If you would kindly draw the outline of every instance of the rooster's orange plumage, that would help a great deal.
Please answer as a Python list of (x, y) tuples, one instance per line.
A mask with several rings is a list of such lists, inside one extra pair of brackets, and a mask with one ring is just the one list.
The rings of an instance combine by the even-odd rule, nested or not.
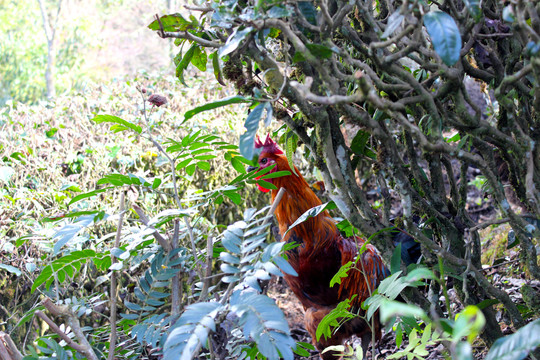
[[(374, 332), (376, 339), (380, 338), (380, 325), (377, 318), (373, 329), (363, 320), (358, 317), (345, 323), (331, 338), (316, 340), (316, 329), (323, 317), (336, 307), (339, 302), (357, 295), (352, 302), (353, 310), (362, 312), (360, 305), (389, 273), (375, 247), (368, 245), (358, 261), (355, 269), (350, 270), (339, 286), (329, 287), (330, 281), (342, 265), (355, 260), (364, 241), (361, 237), (344, 238), (340, 233), (334, 221), (326, 211), (298, 225), (285, 234), (290, 225), (309, 209), (322, 204), (295, 166), (296, 174), (265, 180), (274, 184), (278, 190), (272, 190), (273, 201), (280, 188), (285, 188), (284, 196), (277, 207), (275, 213), (283, 241), (296, 243), (300, 245), (287, 252), (288, 260), (299, 276), (284, 275), (286, 281), (305, 309), (305, 321), (306, 327), (313, 339), (317, 349), (322, 350), (328, 346), (341, 344), (352, 335), (358, 335), (362, 340), (362, 345), (365, 350)], [(262, 149), (258, 162), (261, 169), (277, 164), (270, 172), (287, 170), (292, 172), (286, 157), (274, 141), (267, 137), (264, 143), (257, 139), (254, 146)], [(325, 360), (336, 358), (328, 352), (321, 355)]]

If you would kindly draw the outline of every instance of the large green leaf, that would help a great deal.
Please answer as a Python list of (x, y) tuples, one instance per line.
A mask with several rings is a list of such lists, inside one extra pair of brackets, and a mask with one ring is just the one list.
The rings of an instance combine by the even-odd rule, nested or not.
[(425, 312), (418, 306), (390, 300), (383, 300), (380, 306), (380, 317), (382, 322), (386, 322), (392, 318), (396, 316), (408, 316), (426, 319), (428, 318)]
[(314, 5), (311, 1), (300, 1), (297, 3), (298, 9), (299, 9), (301, 14), (305, 17), (308, 22), (313, 25), (317, 25), (317, 18), (318, 14), (317, 10)]
[(92, 197), (100, 193), (102, 193), (108, 190), (114, 188), (112, 187), (106, 187), (108, 188), (99, 189), (82, 194), (80, 194), (71, 199), (71, 201), (67, 204), (70, 205), (83, 199)]
[(200, 47), (197, 44), (193, 44), (186, 52), (182, 57), (181, 52), (177, 53), (179, 54), (175, 57), (176, 71), (176, 75), (181, 82), (182, 84), (186, 85), (184, 80), (183, 73), (187, 68), (192, 59), (196, 49)]
[(392, 275), (400, 270), (401, 260), (401, 251), (402, 243), (399, 243), (394, 250), (392, 255), (390, 264), (391, 264), (390, 268)]
[(205, 50), (199, 46), (199, 47), (195, 48), (193, 55), (191, 59), (191, 63), (195, 66), (201, 71), (206, 71), (207, 63), (208, 58)]
[(254, 142), (255, 136), (259, 126), (259, 123), (262, 118), (265, 109), (271, 107), (270, 103), (266, 102), (258, 105), (251, 111), (246, 120), (244, 126), (246, 128), (246, 132), (240, 136), (240, 142), (239, 146), (241, 155), (246, 159), (251, 160), (255, 153)]
[(113, 132), (125, 131), (123, 130), (131, 129), (139, 134), (142, 132), (142, 128), (139, 126), (131, 123), (116, 116), (110, 115), (98, 115), (91, 120), (97, 123), (102, 123), (107, 122), (117, 124), (110, 127)]
[(431, 38), (434, 48), (445, 64), (452, 66), (459, 60), (462, 41), (458, 26), (452, 17), (446, 13), (441, 11), (428, 12), (424, 17), (424, 24)]
[(288, 162), (289, 165), (293, 173), (297, 176), (299, 175), (296, 172), (295, 167), (293, 161), (293, 156), (296, 151), (298, 142), (298, 135), (291, 131), (290, 131), (286, 134), (285, 149), (286, 155)]
[(405, 18), (406, 17), (402, 14), (400, 9), (397, 9), (388, 19), (387, 24), (384, 33), (380, 37), (384, 39), (389, 37), (400, 27), (403, 22)]
[(184, 122), (188, 120), (198, 113), (232, 104), (249, 102), (249, 99), (242, 96), (232, 96), (202, 105), (188, 111), (184, 115)]
[(523, 359), (532, 351), (540, 345), (540, 319), (538, 319), (521, 328), (515, 333), (499, 339), (494, 343), (485, 359), (486, 360), (519, 360)]
[(329, 48), (323, 45), (319, 44), (310, 44), (308, 43), (304, 45), (308, 48), (308, 49), (315, 57), (323, 59), (327, 59), (331, 57), (333, 51)]
[(18, 276), (22, 275), (22, 271), (17, 268), (13, 266), (5, 264), (0, 263), (0, 269), (3, 269)]
[(207, 339), (210, 331), (215, 331), (215, 318), (224, 307), (218, 302), (207, 302), (205, 303), (197, 303), (190, 305), (182, 315), (169, 335), (164, 345), (164, 352), (165, 358), (176, 359), (189, 360), (193, 358), (197, 349), (201, 346), (207, 347)]
[(222, 57), (229, 54), (238, 48), (240, 44), (254, 29), (251, 27), (247, 27), (242, 30), (236, 29), (233, 33), (227, 40), (225, 44), (219, 50), (219, 56)]
[(225, 84), (222, 77), (222, 73), (221, 68), (219, 63), (219, 59), (218, 52), (216, 51), (209, 55), (212, 62), (213, 69), (214, 75), (216, 79), (221, 85), (225, 86)]

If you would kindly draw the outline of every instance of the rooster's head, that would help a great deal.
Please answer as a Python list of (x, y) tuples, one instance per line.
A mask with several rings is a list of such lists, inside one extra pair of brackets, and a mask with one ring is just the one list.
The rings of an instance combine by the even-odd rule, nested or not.
[[(257, 136), (255, 143), (255, 148), (262, 149), (258, 159), (258, 169), (264, 169), (271, 166), (276, 165), (267, 173), (272, 173), (278, 171), (291, 171), (290, 167), (284, 153), (274, 141), (273, 141), (268, 134), (264, 142)], [(260, 191), (267, 192), (270, 190), (264, 188), (257, 184)], [(257, 169), (256, 167), (249, 167), (247, 171), (251, 171)], [(267, 179), (266, 182), (274, 183), (274, 179)], [(259, 177), (255, 179), (259, 179)]]

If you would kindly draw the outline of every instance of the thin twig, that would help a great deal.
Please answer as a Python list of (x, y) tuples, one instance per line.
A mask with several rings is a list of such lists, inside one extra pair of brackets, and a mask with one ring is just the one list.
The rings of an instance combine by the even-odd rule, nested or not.
[[(110, 316), (109, 320), (111, 333), (110, 332), (109, 349), (108, 360), (113, 360), (114, 358), (117, 338), (116, 324), (117, 316), (117, 283), (116, 272), (112, 270), (111, 274), (110, 291)], [(120, 244), (120, 240), (122, 231), (123, 220), (125, 211), (125, 192), (121, 191), (120, 202), (119, 216), (115, 241), (115, 248), (119, 248)], [(111, 253), (111, 263), (115, 264), (117, 261), (116, 257)]]
[(495, 268), (505, 265), (511, 264), (517, 262), (521, 261), (519, 260), (521, 259), (517, 258), (513, 260), (511, 260), (494, 265), (484, 268), (483, 268), (479, 271), (487, 271), (492, 269)]
[(52, 330), (56, 333), (70, 346), (90, 360), (99, 360), (87, 339), (81, 327), (77, 316), (68, 305), (55, 305), (50, 298), (45, 298), (42, 304), (52, 315), (64, 318), (79, 342), (80, 343), (75, 342), (56, 325), (46, 314), (39, 310), (34, 313), (48, 324)]
[[(269, 211), (268, 211), (264, 221), (263, 222), (263, 226), (270, 222), (271, 218), (280, 202), (282, 198), (286, 191), (282, 186), (278, 192)], [(264, 231), (264, 228), (257, 233), (257, 235), (261, 235)]]
[(46, 314), (39, 310), (38, 309), (35, 313), (38, 317), (44, 321), (50, 328), (53, 331), (60, 336), (60, 338), (66, 342), (68, 346), (72, 347), (75, 350), (82, 353), (85, 349), (79, 344), (77, 343), (61, 330), (56, 323), (46, 315)]
[(477, 225), (469, 229), (470, 233), (471, 232), (483, 229), (493, 225), (501, 224), (509, 222), (511, 220), (508, 218), (504, 218), (500, 219), (497, 219), (489, 221), (484, 222)]
[(148, 217), (143, 211), (140, 207), (135, 204), (131, 205), (135, 211), (138, 215), (141, 222), (142, 223), (150, 228), (155, 230), (152, 235), (165, 251), (169, 251), (169, 245), (166, 239), (153, 227), (148, 225), (150, 221)]
[[(174, 317), (180, 314), (180, 309), (182, 294), (182, 286), (180, 283), (180, 277), (181, 270), (172, 278), (172, 287), (171, 291), (172, 295), (171, 308), (171, 315)], [(171, 250), (176, 250), (179, 245), (179, 219), (175, 219), (174, 224), (174, 230), (173, 237), (171, 243)]]

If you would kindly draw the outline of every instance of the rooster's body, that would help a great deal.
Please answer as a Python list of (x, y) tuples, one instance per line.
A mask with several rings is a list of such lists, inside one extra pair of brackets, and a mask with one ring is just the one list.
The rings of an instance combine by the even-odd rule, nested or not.
[[(375, 247), (368, 244), (354, 268), (350, 270), (339, 286), (329, 287), (330, 281), (342, 266), (350, 261), (354, 263), (365, 240), (358, 237), (344, 238), (340, 233), (334, 221), (326, 211), (296, 226), (285, 234), (288, 228), (304, 213), (314, 207), (322, 204), (295, 167), (295, 174), (269, 180), (279, 189), (271, 191), (273, 201), (280, 188), (284, 188), (285, 192), (275, 212), (283, 241), (299, 245), (286, 253), (288, 260), (299, 276), (285, 275), (285, 280), (304, 307), (306, 328), (312, 337), (318, 350), (322, 350), (328, 346), (342, 344), (344, 340), (353, 335), (360, 336), (364, 350), (374, 334), (376, 339), (380, 338), (380, 323), (375, 319), (373, 329), (359, 316), (345, 323), (328, 339), (322, 336), (318, 342), (316, 338), (316, 330), (321, 320), (341, 302), (356, 295), (351, 303), (353, 311), (358, 311), (363, 314), (360, 305), (389, 273)], [(262, 168), (277, 164), (271, 171), (292, 171), (284, 154), (268, 136), (264, 144), (258, 140), (255, 147), (262, 148), (258, 165)], [(325, 360), (335, 358), (330, 351), (321, 355)]]

